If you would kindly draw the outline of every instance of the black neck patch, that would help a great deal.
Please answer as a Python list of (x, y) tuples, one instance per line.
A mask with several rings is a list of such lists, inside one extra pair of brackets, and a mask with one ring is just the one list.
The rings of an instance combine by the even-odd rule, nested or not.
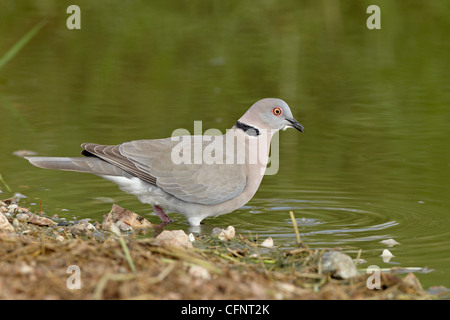
[(260, 135), (260, 134), (259, 130), (255, 127), (248, 125), (239, 121), (237, 121), (235, 125), (235, 127), (244, 131), (247, 135), (252, 136), (256, 136)]

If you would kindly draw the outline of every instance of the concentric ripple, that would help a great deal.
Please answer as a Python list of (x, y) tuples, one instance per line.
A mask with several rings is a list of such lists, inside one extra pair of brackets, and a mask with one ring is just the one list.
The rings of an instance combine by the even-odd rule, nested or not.
[[(389, 230), (398, 224), (395, 218), (390, 217), (375, 209), (368, 206), (350, 205), (348, 198), (345, 202), (340, 199), (317, 200), (275, 199), (252, 201), (252, 205), (241, 208), (239, 216), (239, 227), (250, 232), (257, 232), (261, 235), (277, 238), (286, 247), (294, 244), (294, 234), (290, 217), (289, 211), (293, 211), (303, 240), (314, 246), (337, 246), (358, 241), (370, 241), (384, 239)], [(227, 219), (229, 216), (225, 216), (217, 219)]]

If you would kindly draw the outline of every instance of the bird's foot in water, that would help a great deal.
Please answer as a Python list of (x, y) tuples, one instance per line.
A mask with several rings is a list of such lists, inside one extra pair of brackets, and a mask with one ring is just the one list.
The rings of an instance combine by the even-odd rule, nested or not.
[(154, 212), (155, 212), (162, 221), (162, 224), (167, 225), (174, 221), (166, 214), (164, 212), (162, 208), (156, 205), (153, 205)]

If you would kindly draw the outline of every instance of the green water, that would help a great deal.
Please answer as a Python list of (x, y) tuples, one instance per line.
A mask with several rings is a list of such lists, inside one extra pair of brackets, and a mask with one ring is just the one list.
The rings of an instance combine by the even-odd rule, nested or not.
[[(424, 286), (450, 285), (450, 161), (450, 55), (450, 2), (445, 0), (423, 1), (144, 1), (76, 1), (81, 9), (81, 30), (69, 30), (66, 26), (68, 4), (61, 1), (10, 1), (2, 1), (0, 15), (0, 57), (41, 20), (47, 20), (46, 26), (0, 71), (0, 145), (1, 149), (0, 172), (12, 191), (0, 184), (3, 199), (18, 191), (27, 196), (23, 201), (37, 208), (41, 199), (45, 212), (70, 218), (74, 216), (101, 221), (112, 205), (100, 197), (108, 197), (120, 205), (141, 214), (153, 222), (158, 222), (151, 209), (106, 180), (85, 174), (37, 169), (12, 153), (19, 149), (32, 150), (44, 156), (78, 156), (82, 142), (113, 144), (136, 139), (169, 137), (176, 128), (193, 129), (194, 120), (203, 120), (203, 129), (216, 128), (224, 132), (257, 100), (267, 97), (280, 97), (290, 105), (294, 115), (305, 127), (304, 135), (290, 129), (280, 133), (280, 168), (276, 175), (265, 177), (259, 191), (247, 205), (231, 214), (205, 220), (201, 231), (207, 233), (214, 227), (235, 226), (238, 233), (262, 239), (270, 235), (278, 246), (293, 247), (296, 241), (288, 211), (294, 212), (304, 242), (313, 248), (340, 247), (355, 258), (359, 249), (369, 265), (431, 268), (433, 272), (418, 275)], [(381, 7), (381, 30), (368, 30), (366, 8), (373, 3)], [(378, 242), (392, 237), (401, 244), (389, 250), (395, 255), (389, 263), (384, 263), (379, 255), (386, 246)], [(190, 230), (184, 216), (173, 214), (174, 223), (167, 228)]]

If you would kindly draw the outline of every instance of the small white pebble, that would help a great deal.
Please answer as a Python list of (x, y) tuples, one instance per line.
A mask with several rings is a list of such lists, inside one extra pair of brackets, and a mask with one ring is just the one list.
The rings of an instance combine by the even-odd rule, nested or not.
[(193, 233), (190, 233), (188, 237), (188, 238), (190, 242), (194, 242), (195, 241), (195, 237), (194, 237)]
[(16, 215), (16, 218), (20, 221), (26, 221), (31, 217), (28, 214), (24, 213), (20, 213)]
[(382, 258), (385, 263), (389, 262), (392, 257), (394, 257), (394, 256), (388, 249), (384, 249), (381, 255)]
[(383, 240), (379, 242), (388, 246), (388, 247), (392, 247), (399, 244), (400, 243), (393, 239), (386, 239), (388, 240)]
[(15, 193), (14, 196), (15, 201), (17, 202), (21, 199), (26, 198), (28, 197), (20, 193)]
[(270, 237), (266, 238), (261, 244), (261, 246), (268, 248), (272, 248), (274, 245), (273, 239)]
[(14, 228), (18, 228), (20, 225), (19, 220), (16, 218), (14, 218), (12, 224)]
[(25, 263), (19, 268), (19, 272), (23, 275), (31, 274), (34, 270), (33, 267), (30, 266)]
[(223, 229), (220, 233), (218, 237), (219, 239), (223, 241), (227, 241), (235, 237), (235, 228), (232, 226), (228, 226), (227, 229)]
[(200, 279), (206, 280), (210, 280), (211, 278), (211, 276), (207, 269), (206, 269), (203, 267), (196, 265), (189, 267), (189, 274), (194, 277)]
[(9, 211), (12, 212), (19, 207), (17, 206), (19, 205), (13, 204), (12, 204), (8, 206)]

